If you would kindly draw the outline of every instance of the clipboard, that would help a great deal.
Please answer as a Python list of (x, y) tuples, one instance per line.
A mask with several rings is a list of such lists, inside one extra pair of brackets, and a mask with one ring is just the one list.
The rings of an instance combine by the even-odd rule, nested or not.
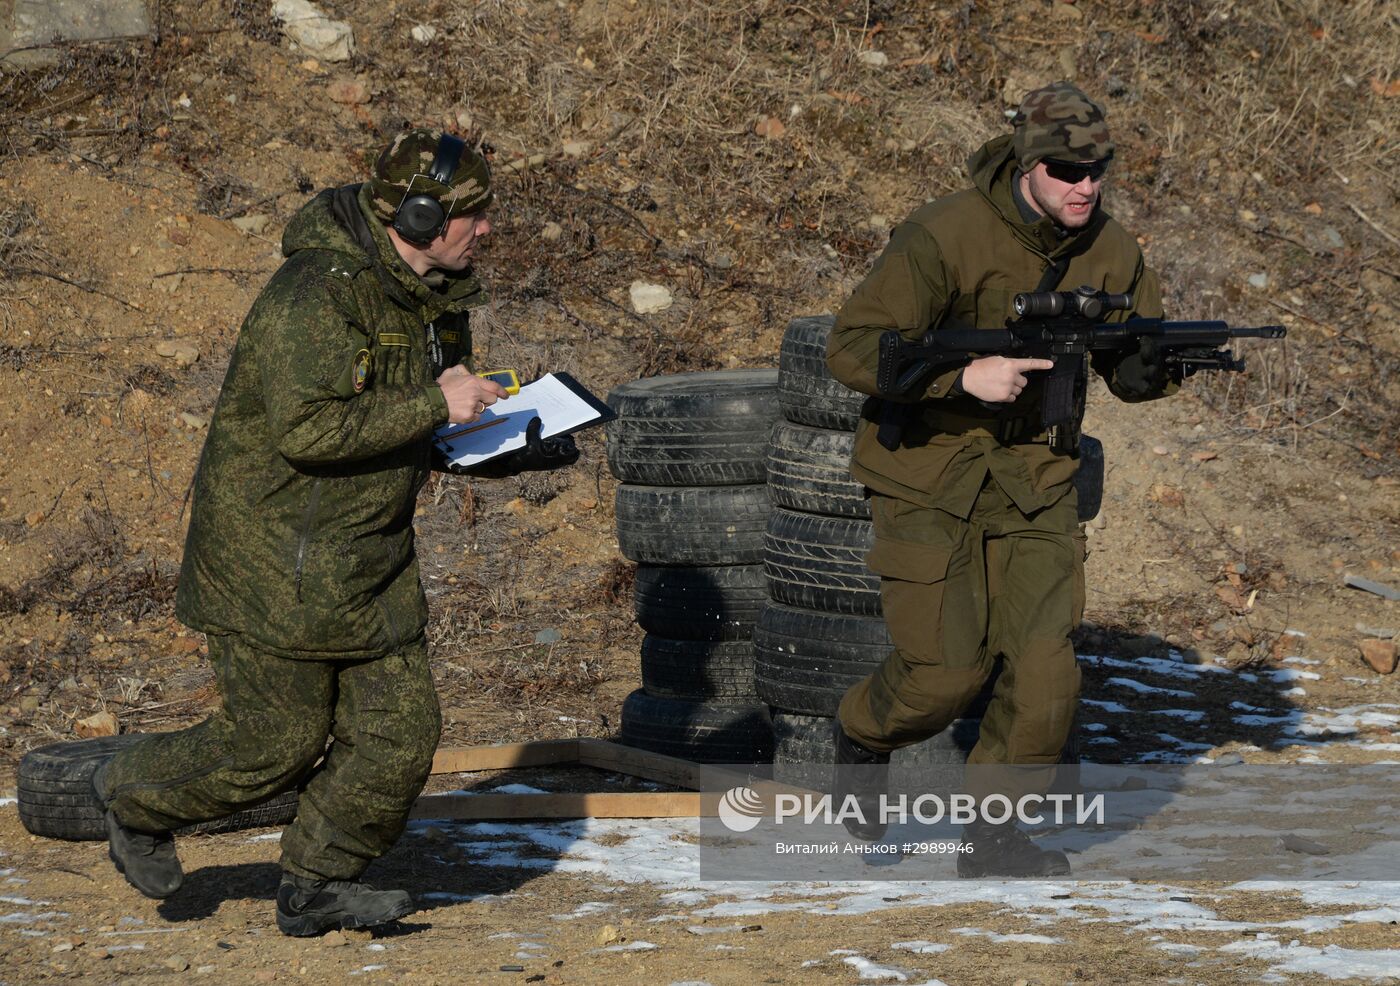
[(434, 445), (450, 466), (464, 468), (479, 464), (524, 447), (527, 426), (535, 416), (541, 419), (541, 437), (546, 438), (573, 433), (614, 419), (617, 413), (568, 373), (555, 371), (521, 387), (519, 392), (487, 408), (475, 422), (463, 425), (445, 424), (434, 433)]

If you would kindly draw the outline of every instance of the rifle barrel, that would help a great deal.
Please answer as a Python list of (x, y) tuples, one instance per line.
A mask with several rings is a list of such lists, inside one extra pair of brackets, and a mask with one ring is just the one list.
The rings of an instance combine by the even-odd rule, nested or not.
[(1265, 325), (1267, 326), (1238, 328), (1230, 329), (1231, 337), (1256, 338), (1286, 338), (1287, 330), (1283, 325)]

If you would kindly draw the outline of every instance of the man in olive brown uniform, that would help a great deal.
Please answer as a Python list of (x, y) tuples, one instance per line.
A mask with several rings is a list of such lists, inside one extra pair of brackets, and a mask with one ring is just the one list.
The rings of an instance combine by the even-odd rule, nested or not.
[[(471, 258), (489, 231), (490, 177), (485, 159), (452, 135), (418, 129), (399, 136), (380, 154), (369, 181), (320, 193), (294, 216), (282, 236), (285, 262), (258, 297), (241, 328), (198, 468), (175, 608), (181, 622), (206, 634), (223, 707), (195, 728), (153, 736), (120, 754), (95, 775), (94, 786), (106, 805), (111, 857), (133, 885), (150, 897), (170, 896), (183, 880), (170, 830), (244, 809), (297, 785), (301, 788), (296, 819), (283, 833), (276, 921), (293, 936), (384, 923), (414, 909), (407, 892), (377, 890), (358, 880), (365, 867), (393, 846), (425, 781), (439, 736), (440, 716), (425, 646), (426, 603), (414, 550), (413, 506), (432, 464), (430, 435), (442, 424), (471, 422), (507, 392), (472, 372), (468, 312), (486, 300)], [(571, 463), (578, 455), (568, 439), (540, 442), (536, 425), (529, 444), (495, 473)]]
[[(1076, 713), (1080, 677), (1069, 635), (1081, 619), (1084, 602), (1084, 541), (1077, 525), (1074, 450), (1050, 445), (1039, 421), (1047, 361), (990, 356), (971, 360), (934, 377), (910, 405), (870, 400), (856, 434), (852, 474), (869, 488), (876, 540), (867, 563), (881, 578), (883, 610), (895, 648), (875, 673), (850, 688), (839, 705), (837, 793), (856, 793), (866, 804), (883, 784), (881, 769), (891, 752), (944, 730), (979, 695), (1000, 654), (1004, 663), (969, 764), (1056, 764)], [(884, 252), (841, 310), (829, 341), (828, 362), (834, 378), (859, 391), (876, 395), (877, 339), (890, 328), (915, 341), (932, 326), (1003, 327), (1017, 292), (1086, 286), (1131, 295), (1134, 309), (1120, 317), (1161, 315), (1159, 288), (1135, 241), (1099, 204), (1101, 181), (1114, 152), (1101, 107), (1067, 82), (1030, 92), (1013, 119), (1013, 133), (990, 140), (968, 160), (974, 187), (922, 206), (894, 229)], [(1064, 854), (1038, 850), (1014, 823), (973, 823), (964, 834), (974, 850), (959, 855), (959, 875), (1049, 875), (1069, 872)], [(1151, 348), (1119, 360), (1095, 359), (1094, 368), (1123, 401), (1142, 401), (1172, 393), (1177, 385)], [(901, 440), (892, 450), (876, 439), (880, 421), (891, 414), (902, 424)], [(884, 825), (870, 818), (849, 826), (858, 836), (880, 838)]]

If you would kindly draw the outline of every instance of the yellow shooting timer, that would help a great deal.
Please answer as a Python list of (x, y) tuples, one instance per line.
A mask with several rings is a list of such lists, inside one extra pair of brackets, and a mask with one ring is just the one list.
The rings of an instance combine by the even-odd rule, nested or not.
[(480, 373), (480, 376), (501, 386), (511, 395), (518, 394), (521, 387), (516, 370), (510, 369), (503, 369)]

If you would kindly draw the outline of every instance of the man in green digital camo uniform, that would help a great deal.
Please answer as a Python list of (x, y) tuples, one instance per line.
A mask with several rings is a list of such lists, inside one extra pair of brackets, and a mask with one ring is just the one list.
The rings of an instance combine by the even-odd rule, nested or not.
[[(839, 705), (837, 795), (857, 794), (866, 808), (883, 787), (882, 768), (892, 751), (944, 730), (981, 691), (999, 654), (1005, 661), (969, 764), (1054, 764), (1059, 759), (1074, 717), (1080, 678), (1069, 634), (1079, 624), (1084, 604), (1084, 541), (1076, 522), (1075, 455), (1050, 446), (1039, 419), (1047, 361), (987, 356), (935, 376), (911, 406), (869, 401), (855, 438), (852, 475), (869, 488), (876, 540), (867, 563), (881, 578), (883, 610), (895, 648), (875, 673), (850, 688)], [(922, 206), (894, 229), (885, 250), (841, 310), (829, 340), (828, 361), (833, 377), (858, 391), (876, 395), (877, 341), (890, 328), (915, 341), (931, 326), (1002, 327), (1018, 292), (1085, 286), (1132, 295), (1135, 316), (1161, 315), (1159, 288), (1134, 239), (1099, 206), (1102, 175), (1114, 152), (1101, 107), (1066, 82), (1030, 92), (1013, 119), (1014, 132), (991, 140), (968, 160), (974, 187)], [(964, 833), (973, 850), (958, 855), (960, 876), (1067, 874), (1065, 855), (1037, 849), (1013, 820), (998, 826), (975, 821)], [(1119, 360), (1094, 359), (1093, 367), (1125, 402), (1147, 400), (1173, 393), (1178, 384), (1151, 348)], [(904, 421), (901, 440), (892, 451), (876, 440), (881, 416), (894, 413)], [(847, 827), (864, 838), (880, 838), (885, 825), (870, 817)]]
[[(170, 830), (252, 806), (292, 787), (301, 787), (296, 819), (283, 833), (276, 922), (283, 932), (298, 936), (388, 922), (414, 910), (407, 892), (376, 890), (358, 879), (369, 863), (392, 848), (426, 779), (439, 736), (440, 717), (425, 645), (426, 603), (414, 550), (414, 501), (432, 466), (431, 433), (444, 423), (469, 423), (507, 394), (498, 384), (472, 374), (468, 312), (486, 299), (471, 267), (474, 250), (489, 232), (490, 174), (484, 158), (453, 136), (419, 129), (399, 136), (379, 155), (369, 182), (321, 192), (294, 216), (282, 237), (285, 262), (258, 297), (240, 330), (198, 469), (176, 606), (179, 619), (206, 634), (223, 707), (195, 728), (153, 736), (121, 753), (94, 776), (94, 787), (106, 806), (111, 857), (138, 891), (158, 899), (176, 892), (183, 878)], [(571, 439), (542, 440), (533, 421), (526, 448), (493, 463), (492, 475), (568, 464), (578, 457)]]

